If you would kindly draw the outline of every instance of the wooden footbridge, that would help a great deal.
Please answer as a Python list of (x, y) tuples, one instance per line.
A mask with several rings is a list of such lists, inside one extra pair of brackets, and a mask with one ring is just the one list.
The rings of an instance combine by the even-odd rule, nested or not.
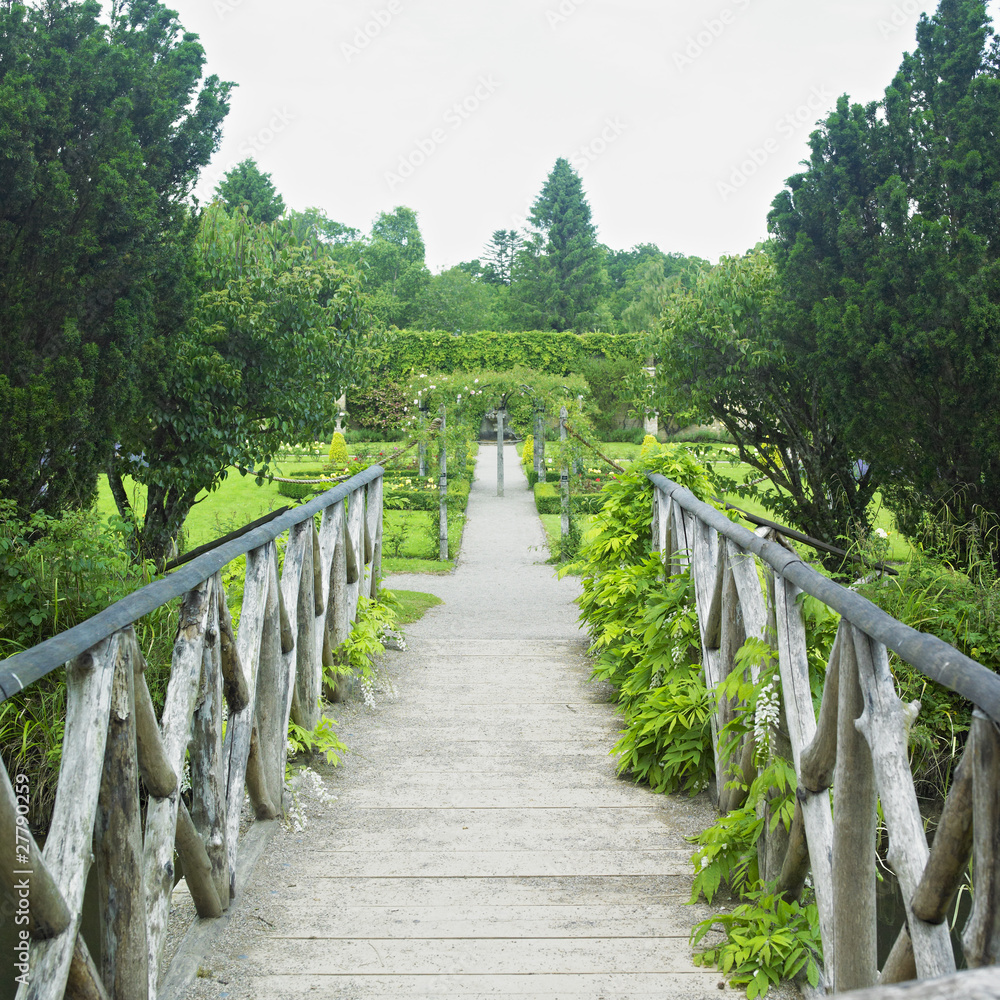
[[(308, 849), (285, 859), (291, 876), (271, 890), (275, 915), (225, 984), (203, 978), (189, 988), (162, 962), (176, 852), (200, 917), (188, 938), (205, 946), (220, 915), (237, 909), (283, 806), (287, 719), (314, 725), (323, 669), (380, 572), (382, 469), (375, 468), (195, 561), (81, 625), (2, 664), (0, 692), (6, 698), (66, 662), (68, 699), (63, 762), (52, 825), (43, 850), (34, 843), (23, 819), (23, 780), (0, 769), (0, 871), (11, 915), (26, 917), (17, 953), (18, 998), (72, 998), (239, 997), (706, 997), (719, 995), (720, 974), (693, 967), (688, 946), (689, 835), (700, 818), (686, 804), (616, 781), (607, 753), (616, 729), (612, 708), (586, 680), (585, 646), (574, 627), (573, 586), (536, 563), (542, 541), (527, 491), (492, 499), (488, 481), (473, 491), (460, 570), (420, 588), (438, 590), (447, 602), (413, 629), (397, 701), (380, 709), (380, 726), (330, 783), (340, 800), (309, 830)], [(789, 735), (800, 789), (791, 838), (775, 868), (781, 892), (797, 896), (810, 869), (817, 894), (829, 989), (876, 987), (855, 997), (1000, 997), (997, 849), (1000, 844), (1000, 679), (937, 640), (915, 633), (814, 572), (783, 546), (739, 528), (676, 485), (653, 476), (651, 528), (667, 574), (690, 561), (696, 588), (707, 679), (720, 680), (745, 636), (776, 636)], [(906, 763), (906, 711), (892, 689), (887, 647), (978, 705), (972, 737), (929, 852)], [(177, 596), (184, 598), (166, 707), (156, 720), (131, 623)], [(905, 893), (906, 924), (879, 981), (874, 948), (876, 795), (889, 832), (889, 858)], [(818, 718), (810, 696), (798, 592), (811, 592), (843, 615)], [(975, 905), (963, 938), (971, 971), (956, 974), (945, 917), (972, 855)], [(247, 577), (239, 629), (232, 628), (219, 573), (228, 562), (246, 554)], [(100, 889), (101, 945), (96, 960), (80, 932), (85, 885), (92, 866)], [(240, 833), (245, 794), (257, 820)], [(280, 576), (275, 540), (288, 537)], [(192, 794), (179, 794), (186, 757)], [(210, 947), (226, 955), (225, 929)]]

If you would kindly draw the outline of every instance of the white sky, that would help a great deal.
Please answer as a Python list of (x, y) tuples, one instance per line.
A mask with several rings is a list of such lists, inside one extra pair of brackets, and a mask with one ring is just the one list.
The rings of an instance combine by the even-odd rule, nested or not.
[(493, 230), (520, 227), (557, 157), (567, 157), (580, 171), (601, 241), (618, 250), (643, 242), (716, 260), (721, 253), (744, 251), (766, 235), (766, 216), (771, 200), (807, 154), (807, 134), (843, 92), (862, 102), (879, 99), (913, 40), (920, 11), (935, 7), (935, 0), (542, 0), (292, 0), (279, 5), (261, 0), (172, 0), (184, 28), (202, 36), (210, 71), (237, 83), (223, 143), (197, 192), (205, 200), (226, 169), (252, 154), (292, 208), (321, 207), (331, 218), (367, 232), (377, 214), (403, 204), (417, 210), (433, 272), (480, 255)]

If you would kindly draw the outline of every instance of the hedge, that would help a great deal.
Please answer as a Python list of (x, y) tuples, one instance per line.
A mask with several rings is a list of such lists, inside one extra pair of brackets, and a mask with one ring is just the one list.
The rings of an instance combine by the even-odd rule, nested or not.
[[(561, 505), (558, 487), (550, 483), (536, 483), (534, 487), (534, 495), (536, 507), (539, 514), (561, 514)], [(587, 515), (595, 513), (601, 509), (605, 498), (603, 493), (583, 494), (570, 494), (570, 507), (573, 513)]]
[(381, 354), (381, 368), (390, 377), (405, 378), (413, 374), (433, 372), (446, 373), (484, 369), (506, 372), (515, 367), (525, 367), (550, 375), (563, 376), (578, 373), (582, 360), (594, 357), (641, 362), (639, 334), (626, 334), (554, 332), (548, 331), (451, 333), (443, 331), (391, 330)]

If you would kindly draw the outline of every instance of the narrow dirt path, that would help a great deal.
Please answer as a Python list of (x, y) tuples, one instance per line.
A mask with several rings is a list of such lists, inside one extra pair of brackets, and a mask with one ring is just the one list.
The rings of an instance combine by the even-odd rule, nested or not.
[(543, 534), (513, 448), (508, 448), (506, 498), (496, 498), (495, 450), (481, 449), (459, 567), (448, 577), (393, 577), (387, 585), (435, 592), (446, 601), (408, 629), (408, 650), (385, 657), (397, 694), (371, 710), (339, 705), (340, 733), (354, 751), (341, 766), (322, 775), (338, 801), (307, 820), (304, 831), (282, 831), (272, 842), (239, 909), (189, 997), (472, 998), (703, 998), (719, 996), (720, 975), (693, 967), (687, 940), (697, 910), (685, 905), (690, 891), (690, 846), (682, 839), (713, 819), (707, 800), (659, 796), (616, 778), (609, 753), (618, 727), (606, 690), (589, 682), (585, 639), (576, 626), (578, 582), (558, 579), (546, 564)]

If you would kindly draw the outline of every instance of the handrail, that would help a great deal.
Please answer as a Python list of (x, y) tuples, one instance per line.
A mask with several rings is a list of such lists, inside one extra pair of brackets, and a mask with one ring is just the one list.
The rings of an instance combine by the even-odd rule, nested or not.
[(141, 588), (83, 622), (26, 650), (0, 661), (0, 703), (87, 650), (106, 636), (129, 625), (162, 605), (187, 593), (234, 559), (273, 540), (286, 531), (348, 496), (358, 488), (381, 477), (384, 471), (380, 465), (374, 465), (304, 504), (290, 510), (266, 524), (193, 560), (174, 572)]
[(762, 538), (733, 522), (714, 507), (697, 499), (690, 491), (659, 474), (650, 473), (650, 481), (685, 509), (742, 548), (751, 552), (805, 592), (817, 598), (895, 652), (925, 675), (960, 694), (980, 707), (996, 722), (1000, 722), (1000, 677), (936, 636), (921, 632), (895, 619), (867, 599), (816, 571), (788, 548)]
[[(72, 629), (5, 661), (0, 668), (6, 698), (65, 662), (66, 713), (59, 778), (44, 850), (38, 847), (24, 818), (31, 778), (0, 768), (0, 897), (29, 918), (16, 950), (17, 1000), (61, 1000), (65, 996), (111, 996), (156, 1000), (177, 856), (200, 918), (221, 916), (285, 808), (289, 719), (308, 731), (318, 726), (336, 649), (348, 639), (363, 597), (376, 597), (381, 566), (383, 478), (381, 466), (373, 466), (312, 500), (207, 552)], [(132, 623), (175, 598), (182, 598), (163, 710), (157, 719), (145, 676), (146, 662)], [(80, 932), (85, 889), (92, 862), (96, 873), (104, 954), (98, 971)], [(238, 630), (234, 629), (221, 570), (245, 554), (246, 571)], [(258, 824), (241, 837), (247, 794)], [(276, 540), (288, 531), (280, 573)], [(184, 773), (190, 774), (190, 792), (180, 793)]]
[[(898, 981), (946, 976), (956, 971), (946, 918), (972, 858), (975, 875), (972, 912), (961, 935), (967, 963), (975, 968), (1000, 962), (1000, 678), (938, 638), (905, 626), (864, 598), (808, 567), (794, 552), (736, 524), (683, 487), (658, 474), (646, 474), (653, 487), (652, 540), (669, 576), (689, 567), (694, 588), (706, 686), (714, 690), (736, 667), (736, 653), (746, 638), (758, 638), (776, 650), (785, 724), (782, 730), (797, 777), (796, 806), (790, 832), (767, 822), (758, 851), (762, 879), (775, 882), (777, 894), (790, 901), (799, 899), (811, 867), (829, 988), (841, 991), (879, 986), (871, 995)], [(921, 705), (904, 706), (898, 697), (886, 654), (890, 648), (924, 674), (974, 702), (970, 733), (930, 851), (908, 761), (908, 731)], [(888, 830), (888, 862), (899, 879), (907, 920), (880, 974), (875, 963), (876, 801)], [(819, 712), (814, 709), (805, 628), (798, 596), (805, 591), (842, 615), (826, 669)], [(717, 736), (740, 708), (721, 698), (712, 717), (719, 809), (724, 814), (741, 806), (757, 770), (754, 735), (744, 737), (733, 758), (737, 782), (726, 782)], [(749, 664), (749, 671), (757, 681), (761, 664)]]

